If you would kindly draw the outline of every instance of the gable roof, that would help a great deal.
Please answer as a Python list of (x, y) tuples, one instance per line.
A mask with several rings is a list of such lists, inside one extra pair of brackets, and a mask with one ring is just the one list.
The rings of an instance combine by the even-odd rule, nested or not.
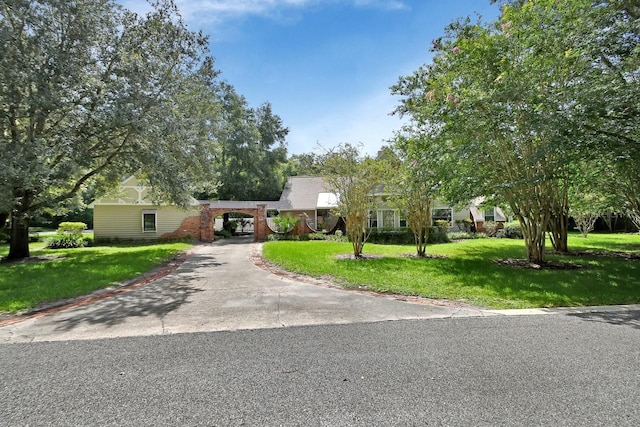
[(319, 193), (327, 193), (325, 180), (321, 177), (305, 176), (294, 176), (288, 178), (280, 198), (279, 203), (280, 209), (285, 210), (315, 210), (317, 206)]

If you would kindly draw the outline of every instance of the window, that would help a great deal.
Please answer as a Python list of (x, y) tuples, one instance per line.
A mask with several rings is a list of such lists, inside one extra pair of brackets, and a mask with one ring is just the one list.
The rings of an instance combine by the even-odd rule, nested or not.
[(157, 232), (157, 211), (153, 210), (144, 210), (142, 214), (142, 224), (143, 232)]
[(370, 212), (369, 213), (369, 228), (377, 228), (378, 226), (377, 212), (372, 211)]
[(393, 210), (381, 210), (377, 213), (379, 213), (379, 217), (380, 221), (378, 221), (382, 223), (382, 228), (390, 229), (395, 228), (395, 211)]
[(451, 223), (452, 219), (452, 209), (450, 208), (437, 208), (432, 210), (432, 222), (434, 226), (438, 220), (445, 220)]
[(493, 207), (492, 209), (486, 210), (485, 211), (484, 216), (485, 222), (495, 222), (495, 210)]

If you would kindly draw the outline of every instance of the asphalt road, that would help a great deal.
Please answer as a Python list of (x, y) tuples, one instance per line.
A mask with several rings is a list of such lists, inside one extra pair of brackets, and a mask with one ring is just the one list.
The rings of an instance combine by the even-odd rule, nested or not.
[(561, 314), (542, 316), (509, 316), (406, 320), (387, 322), (302, 326), (288, 328), (195, 333), (107, 339), (25, 343), (0, 345), (0, 424), (9, 426), (32, 425), (96, 425), (141, 426), (147, 425), (292, 426), (408, 426), (471, 425), (636, 426), (640, 424), (640, 311), (603, 314)]

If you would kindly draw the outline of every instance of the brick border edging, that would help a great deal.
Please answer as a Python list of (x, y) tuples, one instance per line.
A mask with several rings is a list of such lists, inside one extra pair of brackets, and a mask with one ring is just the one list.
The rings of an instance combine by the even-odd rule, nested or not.
[(28, 320), (37, 318), (56, 313), (72, 308), (98, 301), (133, 290), (162, 278), (173, 272), (178, 268), (189, 258), (197, 252), (199, 246), (197, 245), (184, 252), (179, 254), (168, 261), (137, 277), (103, 289), (99, 289), (90, 294), (69, 299), (56, 301), (49, 303), (45, 303), (43, 307), (30, 310), (26, 312), (13, 315), (9, 315), (5, 318), (0, 318), (0, 327), (8, 326)]
[(406, 295), (373, 291), (365, 288), (349, 288), (338, 285), (328, 279), (318, 278), (285, 270), (265, 259), (262, 255), (262, 243), (253, 243), (251, 249), (249, 257), (252, 263), (261, 269), (277, 276), (295, 281), (322, 287), (357, 293), (369, 296), (396, 300), (409, 303), (416, 304), (478, 310), (485, 310), (485, 308), (474, 306), (461, 302)]

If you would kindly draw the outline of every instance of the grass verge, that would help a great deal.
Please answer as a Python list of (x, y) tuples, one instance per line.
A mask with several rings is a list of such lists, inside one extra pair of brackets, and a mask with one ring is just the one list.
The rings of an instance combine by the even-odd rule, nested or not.
[[(45, 250), (42, 242), (31, 244), (31, 257), (61, 256), (57, 259), (43, 261), (14, 263), (0, 263), (0, 311), (13, 313), (34, 308), (40, 303), (59, 300), (88, 294), (95, 290), (105, 288), (122, 281), (134, 278), (169, 260), (174, 256), (188, 249), (191, 245), (184, 243), (159, 244), (139, 246), (112, 246), (59, 250)], [(8, 246), (4, 245), (0, 247), (0, 258), (8, 253)]]
[[(364, 254), (383, 254), (383, 258), (358, 260), (336, 259), (336, 255), (351, 253), (351, 244), (318, 241), (300, 242), (281, 241), (266, 243), (263, 248), (264, 258), (285, 269), (317, 277), (327, 277), (344, 287), (361, 287), (376, 291), (461, 301), (474, 305), (495, 308), (518, 308), (605, 305), (640, 303), (640, 260), (630, 260), (615, 256), (592, 255), (571, 256), (547, 255), (547, 259), (578, 264), (583, 267), (575, 270), (525, 269), (495, 265), (494, 260), (526, 257), (522, 240), (498, 239), (480, 239), (454, 243), (429, 245), (427, 253), (447, 256), (447, 258), (410, 259), (401, 255), (414, 253), (414, 246), (380, 245), (366, 245)], [(569, 237), (569, 249), (577, 251), (618, 252), (640, 253), (640, 235), (618, 234), (590, 234), (587, 240), (575, 234)]]

